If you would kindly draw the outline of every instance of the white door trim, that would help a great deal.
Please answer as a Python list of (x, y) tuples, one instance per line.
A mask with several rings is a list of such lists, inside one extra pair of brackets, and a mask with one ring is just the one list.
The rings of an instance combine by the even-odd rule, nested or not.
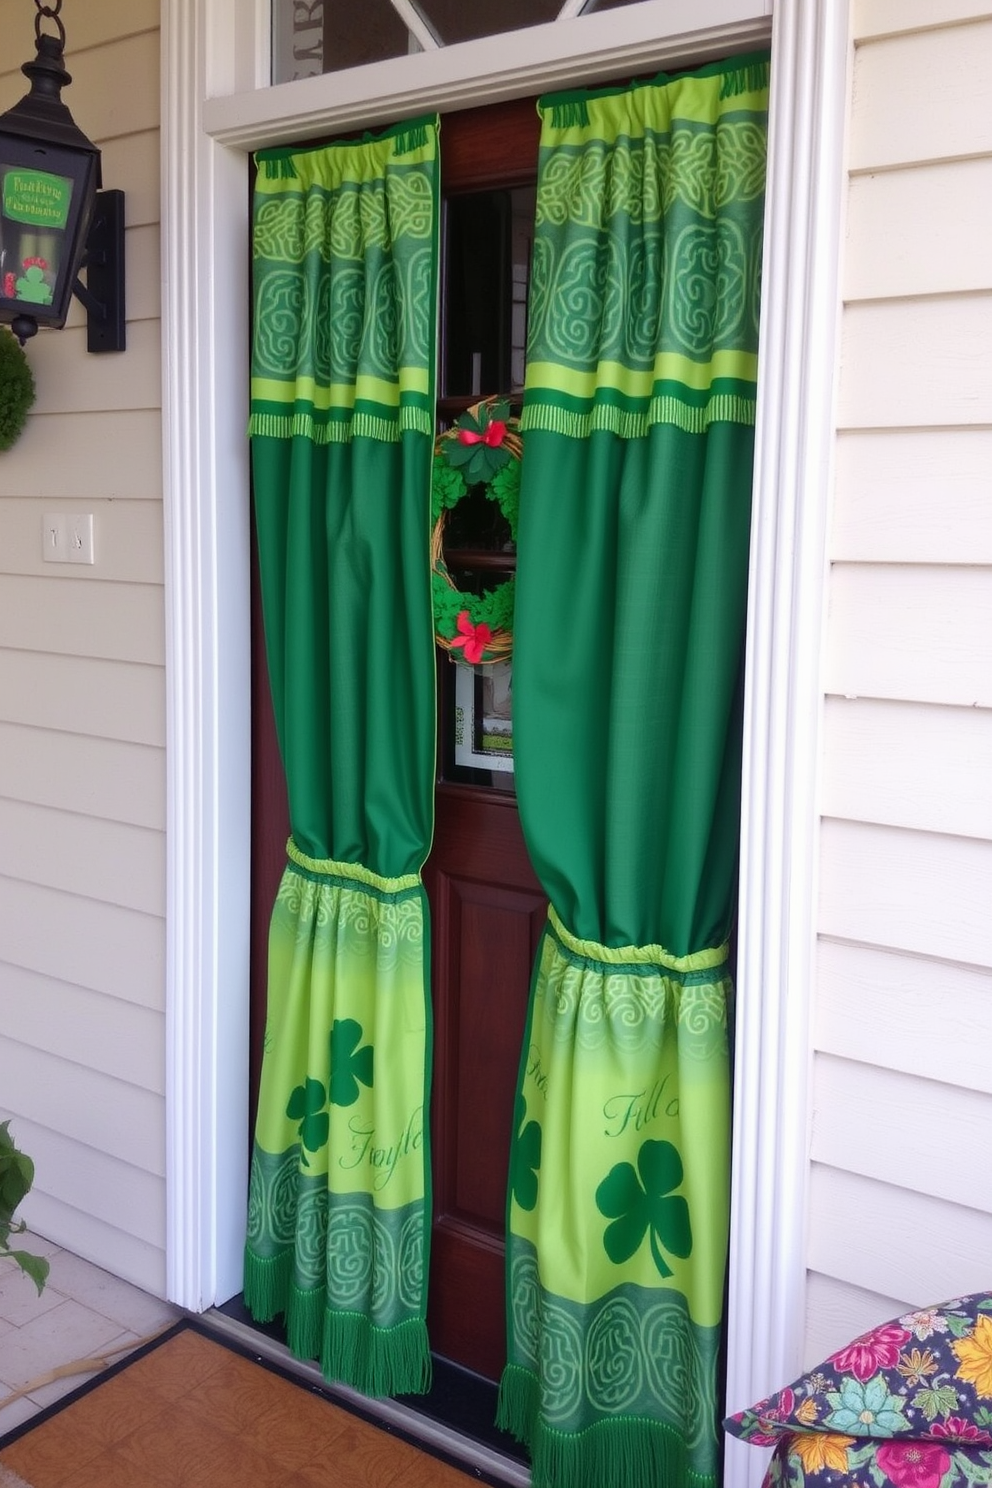
[[(247, 416), (248, 193), (246, 151), (256, 145), (554, 86), (741, 49), (767, 35), (768, 0), (695, 0), (693, 22), (710, 21), (689, 35), (674, 30), (683, 8), (658, 0), (529, 31), (527, 57), (499, 38), (276, 88), (262, 88), (265, 0), (163, 0), (163, 389), (167, 577), (169, 814), (167, 1175), (169, 1297), (197, 1311), (240, 1290), (246, 1183), (249, 795), (248, 487)], [(748, 644), (728, 1392), (734, 1406), (792, 1375), (799, 1361), (804, 1321), (808, 1034), (817, 848), (816, 780), (821, 694), (819, 675), (826, 519), (830, 483), (848, 31), (847, 7), (836, 0), (776, 0), (773, 36), (773, 95)], [(731, 1488), (758, 1478), (742, 1459)]]

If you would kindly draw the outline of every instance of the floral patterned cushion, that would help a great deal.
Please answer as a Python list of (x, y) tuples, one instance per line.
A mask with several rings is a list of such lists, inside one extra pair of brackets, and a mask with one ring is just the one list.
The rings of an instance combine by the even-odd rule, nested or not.
[(763, 1488), (855, 1488), (987, 1488), (992, 1479), (992, 1450), (952, 1445), (934, 1440), (900, 1437), (887, 1441), (870, 1442), (827, 1433), (803, 1433), (781, 1439), (764, 1480)]
[[(789, 1436), (794, 1451), (812, 1458), (833, 1450), (839, 1457), (841, 1440), (859, 1449), (865, 1439), (936, 1443), (945, 1456), (950, 1443), (976, 1449), (992, 1447), (992, 1293), (980, 1293), (914, 1312), (876, 1327), (767, 1400), (726, 1419), (726, 1430), (756, 1445), (770, 1446)], [(851, 1478), (856, 1483), (911, 1485), (915, 1488), (944, 1488), (944, 1478), (934, 1473), (943, 1456), (930, 1450), (923, 1456), (935, 1465), (921, 1476), (883, 1477)], [(794, 1434), (816, 1433), (820, 1443), (804, 1446)], [(787, 1477), (769, 1480), (790, 1484), (806, 1480)], [(973, 1481), (990, 1483), (987, 1475)], [(972, 1482), (967, 1477), (947, 1482)]]

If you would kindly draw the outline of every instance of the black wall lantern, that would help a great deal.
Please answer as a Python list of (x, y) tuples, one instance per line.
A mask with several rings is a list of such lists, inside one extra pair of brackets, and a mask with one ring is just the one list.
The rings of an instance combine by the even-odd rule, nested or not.
[[(88, 351), (125, 350), (123, 191), (101, 191), (100, 150), (78, 129), (61, 97), (61, 89), (72, 81), (64, 65), (65, 30), (60, 18), (62, 0), (50, 5), (35, 1), (36, 58), (21, 69), (31, 82), (31, 91), (0, 118), (0, 322), (7, 322), (22, 344), (41, 327), (62, 328), (74, 292), (88, 311)], [(43, 17), (53, 21), (58, 35), (42, 33)], [(87, 269), (87, 285), (78, 282), (79, 268)]]

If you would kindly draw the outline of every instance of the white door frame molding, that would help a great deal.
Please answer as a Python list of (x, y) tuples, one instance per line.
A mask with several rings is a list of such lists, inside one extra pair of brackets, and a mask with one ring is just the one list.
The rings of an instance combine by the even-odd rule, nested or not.
[[(532, 29), (526, 51), (501, 37), (274, 88), (262, 87), (267, 60), (266, 0), (163, 0), (163, 373), (168, 665), (168, 1287), (171, 1300), (198, 1311), (239, 1291), (245, 1218), (250, 755), (247, 389), (248, 224), (247, 151), (255, 147), (440, 108), (451, 108), (744, 50), (767, 39), (770, 0), (694, 0), (692, 33), (676, 31), (686, 8), (661, 0)], [(826, 518), (830, 485), (848, 38), (847, 6), (836, 0), (776, 0), (773, 27), (773, 76), (746, 693), (728, 1399), (734, 1407), (796, 1372), (803, 1334), (809, 1061), (807, 1014), (813, 959), (817, 840), (816, 782), (821, 696), (819, 677)], [(735, 1488), (761, 1475), (742, 1457), (731, 1478)]]

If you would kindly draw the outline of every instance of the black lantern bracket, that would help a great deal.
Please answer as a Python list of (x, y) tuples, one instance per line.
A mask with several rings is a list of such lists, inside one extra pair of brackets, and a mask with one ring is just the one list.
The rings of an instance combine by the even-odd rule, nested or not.
[(73, 293), (87, 312), (87, 350), (91, 353), (116, 352), (126, 350), (125, 251), (125, 193), (118, 189), (109, 189), (96, 192), (94, 211), (82, 260), (86, 275), (85, 285), (78, 277), (73, 284)]
[[(78, 129), (60, 93), (72, 80), (64, 64), (65, 30), (59, 14), (63, 0), (35, 1), (35, 58), (20, 69), (31, 82), (31, 91), (0, 118), (0, 322), (6, 322), (22, 344), (40, 328), (60, 329), (65, 325), (72, 296), (79, 298), (87, 313), (87, 351), (94, 352), (124, 351), (126, 344), (124, 276), (124, 192), (102, 189), (100, 150)], [(55, 35), (42, 29), (45, 21), (54, 24)], [(77, 276), (85, 270), (85, 283)]]

